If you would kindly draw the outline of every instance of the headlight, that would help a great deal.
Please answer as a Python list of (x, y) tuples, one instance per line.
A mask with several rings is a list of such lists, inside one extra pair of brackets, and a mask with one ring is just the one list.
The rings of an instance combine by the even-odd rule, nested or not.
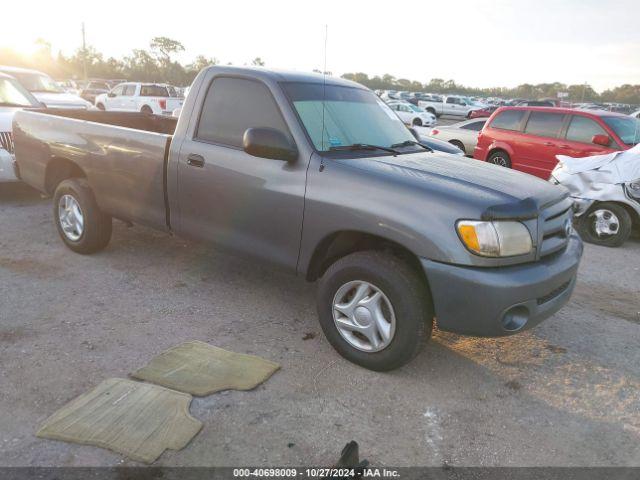
[(457, 230), (461, 240), (468, 250), (478, 255), (490, 257), (506, 257), (526, 254), (531, 252), (532, 248), (532, 241), (531, 236), (528, 230), (522, 223), (513, 221), (500, 221), (492, 222), (463, 220), (457, 222)]
[(640, 199), (640, 179), (639, 179), (632, 182), (626, 184), (627, 189), (630, 195), (631, 196), (636, 199)]

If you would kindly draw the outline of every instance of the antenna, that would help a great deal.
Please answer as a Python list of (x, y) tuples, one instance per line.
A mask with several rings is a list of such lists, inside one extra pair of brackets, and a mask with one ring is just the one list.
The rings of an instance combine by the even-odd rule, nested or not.
[(323, 80), (323, 89), (322, 112), (322, 123), (321, 140), (322, 150), (325, 150), (324, 140), (325, 136), (325, 111), (326, 89), (326, 77), (327, 71), (326, 67), (327, 63), (327, 48), (328, 30), (328, 26), (326, 23), (325, 26), (324, 54)]

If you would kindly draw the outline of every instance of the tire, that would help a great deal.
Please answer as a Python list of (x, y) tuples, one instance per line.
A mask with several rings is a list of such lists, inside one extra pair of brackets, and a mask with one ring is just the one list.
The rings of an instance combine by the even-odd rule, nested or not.
[(95, 105), (97, 106), (96, 107), (100, 110), (104, 111), (106, 110), (104, 104), (100, 103), (99, 103)]
[(141, 109), (141, 113), (149, 115), (152, 115), (153, 113), (152, 109), (147, 105), (144, 105)]
[[(428, 290), (422, 277), (408, 264), (396, 256), (378, 251), (362, 251), (350, 254), (338, 260), (328, 268), (320, 280), (317, 293), (317, 306), (321, 327), (327, 339), (337, 352), (346, 359), (365, 368), (376, 371), (388, 371), (398, 368), (412, 360), (418, 353), (425, 342), (431, 335), (433, 323), (433, 309)], [(342, 317), (342, 310), (334, 309), (334, 303), (343, 304), (341, 291), (347, 292), (353, 283), (354, 294), (364, 283), (373, 287), (363, 299), (355, 304), (354, 310), (375, 297), (381, 298), (382, 305), (388, 301), (391, 308), (378, 309), (388, 318), (393, 318), (390, 335), (386, 343), (381, 333), (377, 338), (384, 345), (373, 351), (366, 351), (353, 345), (353, 341), (373, 345), (366, 337), (358, 332), (351, 334), (351, 341), (338, 328), (334, 315)], [(360, 317), (361, 325), (368, 324), (372, 317), (367, 314)], [(376, 290), (383, 294), (377, 297)], [(354, 314), (355, 319), (361, 312), (361, 311)], [(355, 301), (351, 299), (347, 303)]]
[(423, 126), (423, 123), (421, 119), (419, 118), (414, 118), (412, 122), (412, 125), (415, 126), (419, 126), (419, 127)]
[[(85, 178), (71, 178), (61, 182), (55, 190), (53, 210), (55, 223), (59, 234), (65, 245), (76, 253), (89, 254), (97, 252), (105, 248), (109, 243), (112, 232), (112, 221), (111, 217), (101, 212), (98, 207), (93, 194)], [(73, 204), (74, 200), (79, 208), (82, 222), (78, 221), (77, 212), (74, 216)], [(65, 209), (65, 205), (71, 208)]]
[(512, 165), (510, 157), (505, 151), (501, 150), (494, 151), (488, 158), (486, 162), (490, 163), (507, 168), (512, 168)]
[(458, 148), (466, 155), (466, 151), (463, 143), (457, 140), (450, 140), (449, 143), (457, 147)]
[[(581, 236), (586, 241), (598, 245), (609, 247), (621, 247), (629, 237), (632, 229), (632, 220), (630, 214), (623, 206), (612, 202), (602, 202), (594, 205), (576, 221), (576, 227)], [(603, 230), (608, 230), (613, 233), (607, 233)]]
[(426, 111), (433, 114), (434, 115), (438, 116), (437, 117), (440, 115), (437, 115), (435, 109), (431, 108), (427, 108), (427, 110)]

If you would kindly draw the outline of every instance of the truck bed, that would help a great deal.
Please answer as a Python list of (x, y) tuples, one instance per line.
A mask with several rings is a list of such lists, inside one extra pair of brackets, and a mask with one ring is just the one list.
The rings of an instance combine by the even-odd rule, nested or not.
[(167, 153), (178, 119), (139, 113), (43, 109), (19, 112), (15, 115), (13, 130), (17, 145), (16, 154), (21, 180), (44, 193), (51, 195), (56, 184), (56, 177), (65, 173), (71, 168), (87, 178), (101, 210), (116, 218), (166, 230), (169, 226), (169, 216), (166, 198), (166, 173)]

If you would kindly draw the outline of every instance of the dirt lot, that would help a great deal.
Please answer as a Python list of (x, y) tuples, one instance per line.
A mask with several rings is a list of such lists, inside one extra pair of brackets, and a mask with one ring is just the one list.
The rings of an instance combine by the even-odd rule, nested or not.
[(437, 332), (419, 357), (406, 368), (387, 374), (368, 372), (341, 359), (321, 336), (314, 308), (314, 286), (288, 275), (166, 235), (116, 222), (111, 246), (98, 255), (86, 257), (71, 253), (59, 240), (52, 221), (49, 202), (25, 187), (2, 185), (0, 195), (0, 465), (116, 465), (129, 462), (106, 450), (35, 438), (40, 422), (65, 403), (109, 377), (124, 377), (159, 352), (184, 340), (199, 339), (227, 349), (260, 355), (280, 363), (283, 368), (262, 386), (252, 392), (227, 392), (192, 401), (191, 413), (205, 423), (202, 431), (183, 452), (167, 451), (157, 462), (162, 465), (272, 465), (331, 464), (345, 441), (355, 439), (360, 443), (362, 455), (378, 466), (439, 465), (640, 465), (640, 241), (637, 237), (622, 248), (613, 250), (587, 245), (573, 302), (533, 331), (503, 339), (468, 338)]

